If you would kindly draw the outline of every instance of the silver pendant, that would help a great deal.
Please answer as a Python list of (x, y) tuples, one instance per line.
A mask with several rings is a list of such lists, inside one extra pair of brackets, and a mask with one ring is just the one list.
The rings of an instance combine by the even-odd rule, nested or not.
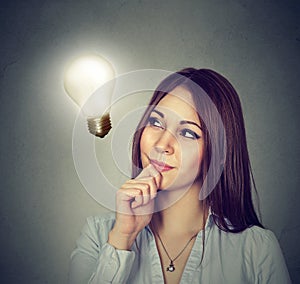
[(167, 267), (167, 271), (170, 272), (171, 272), (175, 271), (175, 267), (173, 263), (173, 261), (171, 261), (169, 266)]

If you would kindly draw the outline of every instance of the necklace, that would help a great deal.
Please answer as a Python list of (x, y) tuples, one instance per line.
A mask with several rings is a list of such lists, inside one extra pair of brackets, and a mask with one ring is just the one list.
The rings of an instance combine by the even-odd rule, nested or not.
[(156, 231), (154, 231), (156, 234), (166, 254), (170, 261), (170, 262), (169, 266), (166, 269), (166, 271), (171, 272), (175, 271), (174, 261), (179, 258), (184, 251), (190, 243), (197, 235), (196, 233), (194, 236), (191, 237), (191, 238), (184, 247), (175, 258), (172, 259), (166, 249), (164, 244), (161, 239), (159, 235)]

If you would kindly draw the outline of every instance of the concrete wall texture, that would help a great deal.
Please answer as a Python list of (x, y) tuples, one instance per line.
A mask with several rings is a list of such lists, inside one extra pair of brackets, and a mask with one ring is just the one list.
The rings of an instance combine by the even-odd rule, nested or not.
[(299, 1), (219, 1), (180, 1), (176, 0), (154, 1), (135, 0), (43, 1), (34, 0), (20, 1), (1, 1), (0, 14), (0, 106), (2, 134), (0, 140), (1, 174), (1, 204), (0, 208), (1, 236), (0, 283), (66, 283), (69, 257), (86, 217), (108, 211), (89, 196), (81, 184), (75, 171), (72, 155), (72, 134), (74, 122), (78, 111), (63, 90), (62, 76), (67, 62), (75, 56), (91, 52), (99, 52), (112, 61), (118, 74), (144, 68), (154, 68), (174, 71), (187, 66), (211, 68), (221, 73), (231, 81), (240, 95), (244, 112), (250, 156), (260, 199), (263, 223), (275, 233), (281, 244), (293, 282), (300, 283), (299, 217), (299, 96), (300, 54)]

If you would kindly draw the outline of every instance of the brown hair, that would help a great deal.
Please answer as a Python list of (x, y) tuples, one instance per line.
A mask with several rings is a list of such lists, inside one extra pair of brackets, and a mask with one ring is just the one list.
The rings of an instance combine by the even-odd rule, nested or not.
[(190, 83), (191, 81), (203, 89), (206, 94), (214, 104), (220, 116), (224, 126), (224, 130), (226, 134), (225, 152), (223, 168), (220, 178), (208, 196), (203, 201), (205, 207), (210, 205), (214, 221), (222, 231), (237, 233), (242, 231), (254, 225), (264, 228), (258, 218), (253, 205), (252, 196), (252, 187), (257, 192), (250, 163), (246, 140), (246, 135), (241, 104), (237, 93), (231, 84), (226, 78), (214, 71), (207, 69), (202, 69), (186, 68), (167, 77), (161, 82), (154, 93), (144, 114), (138, 126), (133, 139), (132, 158), (133, 165), (132, 176), (134, 178), (139, 174), (142, 169), (140, 153), (140, 139), (149, 117), (152, 111), (162, 98), (178, 86), (182, 86), (191, 92), (196, 108), (198, 112), (201, 125), (205, 125), (203, 131), (205, 144), (204, 157), (201, 169), (200, 177), (203, 181), (208, 171), (212, 155), (212, 151), (211, 136), (218, 136), (218, 129), (213, 127), (215, 123), (214, 118), (205, 109), (202, 98), (196, 88)]

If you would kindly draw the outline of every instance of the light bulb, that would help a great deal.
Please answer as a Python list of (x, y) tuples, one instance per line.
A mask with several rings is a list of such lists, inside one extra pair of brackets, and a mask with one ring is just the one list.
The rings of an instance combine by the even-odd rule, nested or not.
[[(111, 64), (104, 58), (97, 55), (87, 55), (89, 56), (80, 57), (76, 59), (70, 64), (65, 73), (64, 80), (64, 87), (66, 92), (81, 109), (83, 114), (85, 115), (87, 119), (89, 132), (96, 136), (103, 138), (109, 131), (111, 127), (109, 108), (114, 87), (114, 83), (112, 79), (115, 77), (115, 72)], [(90, 97), (97, 89), (100, 92), (95, 96)], [(102, 85), (104, 87), (99, 89)]]

